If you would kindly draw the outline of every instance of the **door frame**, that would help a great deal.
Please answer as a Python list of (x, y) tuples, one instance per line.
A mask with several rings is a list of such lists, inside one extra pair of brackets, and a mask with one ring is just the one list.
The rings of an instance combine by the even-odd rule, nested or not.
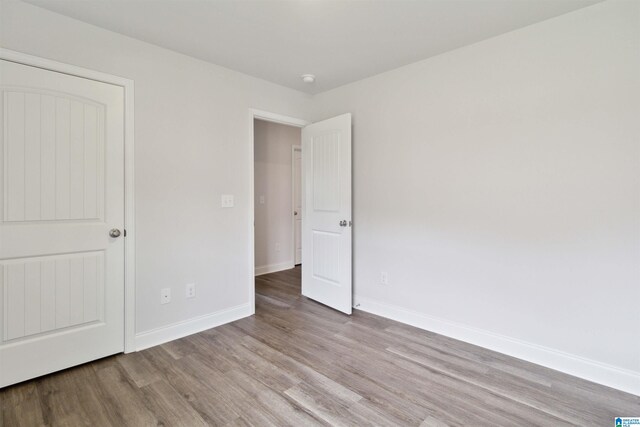
[(254, 145), (255, 141), (254, 132), (254, 120), (258, 119), (270, 122), (301, 128), (302, 128), (312, 123), (306, 120), (252, 108), (249, 108), (248, 120), (249, 136), (248, 162), (249, 164), (249, 213), (248, 217), (249, 243), (249, 259), (248, 259), (250, 275), (249, 282), (249, 293), (251, 314), (255, 314), (255, 225), (254, 162)]
[(124, 91), (124, 193), (124, 220), (126, 235), (124, 242), (125, 251), (124, 268), (124, 353), (136, 352), (135, 343), (135, 288), (136, 284), (135, 265), (135, 230), (134, 163), (134, 84), (133, 80), (80, 67), (3, 48), (0, 48), (0, 59), (16, 63), (110, 84), (122, 87)]
[[(296, 208), (295, 203), (295, 155), (296, 151), (300, 151), (302, 156), (302, 145), (293, 145), (292, 148), (292, 166), (291, 170), (292, 178), (292, 233), (292, 256), (294, 267), (296, 264), (296, 249), (295, 230), (296, 222), (297, 218), (293, 214)], [(301, 185), (301, 198), (303, 193), (302, 182)]]

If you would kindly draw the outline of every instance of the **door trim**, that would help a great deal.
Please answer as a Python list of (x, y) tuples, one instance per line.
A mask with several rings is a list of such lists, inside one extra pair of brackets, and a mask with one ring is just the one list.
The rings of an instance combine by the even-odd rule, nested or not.
[(134, 81), (129, 79), (100, 72), (15, 51), (8, 49), (0, 48), (0, 58), (12, 62), (110, 84), (122, 87), (124, 91), (124, 180), (125, 206), (124, 219), (126, 234), (124, 241), (125, 250), (124, 305), (124, 353), (136, 352), (135, 343), (135, 225), (134, 168)]
[[(295, 203), (295, 155), (296, 151), (300, 151), (302, 156), (302, 145), (293, 145), (292, 148), (291, 173), (292, 177), (292, 216), (291, 214), (292, 222), (292, 256), (294, 268), (296, 264), (296, 246), (295, 233), (296, 221), (297, 219), (294, 214), (296, 208)], [(303, 189), (301, 185), (301, 198)]]
[(248, 119), (249, 135), (248, 139), (249, 143), (248, 155), (249, 173), (249, 213), (248, 217), (249, 245), (249, 255), (248, 259), (250, 275), (249, 282), (249, 301), (251, 310), (251, 314), (255, 314), (255, 230), (254, 177), (254, 119), (258, 119), (271, 122), (302, 128), (312, 123), (305, 120), (252, 108), (249, 108), (249, 112)]

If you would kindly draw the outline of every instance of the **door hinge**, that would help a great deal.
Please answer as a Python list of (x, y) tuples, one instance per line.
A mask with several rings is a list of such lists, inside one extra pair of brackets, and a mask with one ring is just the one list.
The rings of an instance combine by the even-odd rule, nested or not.
[(127, 236), (127, 232), (126, 229), (123, 230), (124, 233), (123, 234), (125, 238)]

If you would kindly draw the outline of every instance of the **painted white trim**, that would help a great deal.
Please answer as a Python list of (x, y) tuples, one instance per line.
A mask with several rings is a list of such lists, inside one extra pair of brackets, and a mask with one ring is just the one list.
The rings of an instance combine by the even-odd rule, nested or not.
[(134, 151), (134, 81), (129, 79), (43, 58), (38, 57), (0, 47), (0, 59), (93, 80), (123, 87), (124, 91), (125, 112), (124, 125), (124, 162), (125, 184), (125, 205), (124, 226), (126, 231), (125, 246), (125, 312), (124, 349), (125, 353), (135, 351), (135, 285), (136, 281), (135, 268), (135, 211), (134, 178), (135, 174)]
[(267, 121), (301, 128), (311, 123), (304, 120), (291, 117), (275, 113), (268, 112), (261, 110), (254, 109), (250, 109), (252, 113), (254, 119), (258, 119)]
[(136, 253), (135, 238), (136, 234), (135, 221), (135, 162), (134, 155), (135, 151), (134, 140), (134, 81), (130, 80), (124, 85), (125, 99), (125, 151), (124, 155), (125, 193), (125, 228), (126, 232), (125, 241), (125, 339), (124, 352), (129, 353), (135, 351), (136, 285)]
[(0, 48), (0, 58), (9, 61), (31, 66), (75, 76), (125, 87), (130, 84), (133, 85), (133, 81), (129, 79), (77, 66), (60, 62), (23, 53), (4, 48)]
[(249, 147), (248, 153), (249, 183), (249, 219), (248, 223), (249, 239), (249, 257), (248, 261), (250, 274), (249, 285), (250, 304), (251, 310), (250, 315), (255, 314), (255, 277), (256, 273), (255, 262), (255, 211), (254, 200), (255, 196), (254, 181), (254, 145), (255, 141), (254, 134), (254, 119), (258, 119), (297, 127), (303, 127), (311, 123), (304, 120), (256, 109), (250, 108), (248, 118), (248, 127), (249, 133), (248, 137)]
[(135, 335), (135, 349), (138, 351), (188, 336), (250, 316), (252, 313), (252, 308), (248, 302), (240, 305), (209, 314), (204, 315), (141, 333)]
[(366, 298), (355, 296), (354, 308), (416, 327), (498, 352), (613, 388), (640, 396), (640, 373), (620, 368), (557, 350), (458, 323)]
[[(294, 213), (296, 208), (295, 203), (295, 155), (296, 151), (300, 151), (302, 156), (302, 145), (293, 145), (292, 148), (291, 171), (292, 195), (292, 209), (291, 213), (292, 229), (292, 254), (293, 264), (295, 268), (296, 262), (296, 249), (295, 228), (297, 219)], [(302, 191), (303, 193), (302, 183), (300, 183), (301, 187), (301, 197), (303, 197)]]
[(255, 267), (255, 276), (258, 276), (294, 268), (294, 259), (286, 262)]

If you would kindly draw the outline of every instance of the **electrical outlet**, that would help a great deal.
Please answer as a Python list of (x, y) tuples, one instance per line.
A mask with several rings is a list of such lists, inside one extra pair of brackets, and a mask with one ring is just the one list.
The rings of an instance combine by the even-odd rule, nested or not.
[(234, 196), (232, 195), (224, 195), (224, 193), (221, 197), (221, 207), (224, 208), (230, 208), (234, 207)]
[(265, 203), (265, 196), (263, 195), (262, 194), (259, 198), (259, 204), (264, 205)]
[(388, 285), (388, 273), (383, 271), (383, 272), (380, 273), (380, 283), (383, 285)]
[(161, 296), (160, 303), (162, 304), (166, 304), (170, 302), (171, 300), (171, 292), (170, 288), (165, 288), (161, 289)]
[(185, 288), (186, 294), (186, 298), (195, 298), (195, 284), (193, 283), (189, 284), (187, 284)]

